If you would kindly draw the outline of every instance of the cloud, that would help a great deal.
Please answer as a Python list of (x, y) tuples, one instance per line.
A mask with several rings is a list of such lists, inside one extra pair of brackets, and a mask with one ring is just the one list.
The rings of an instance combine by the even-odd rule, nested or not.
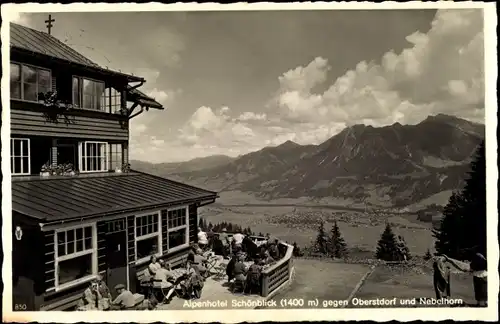
[[(201, 156), (213, 154), (223, 154), (236, 155), (259, 149), (263, 146), (278, 145), (288, 140), (303, 144), (318, 144), (336, 134), (347, 126), (358, 123), (375, 126), (383, 126), (398, 122), (404, 124), (416, 124), (431, 114), (447, 113), (478, 121), (484, 120), (484, 58), (483, 19), (481, 10), (439, 10), (428, 33), (414, 32), (406, 38), (410, 46), (398, 54), (391, 50), (381, 57), (379, 63), (362, 61), (330, 84), (326, 84), (331, 64), (325, 59), (319, 56), (308, 64), (291, 69), (278, 77), (279, 89), (269, 102), (266, 113), (245, 112), (233, 117), (228, 107), (217, 109), (205, 106), (198, 108), (188, 121), (179, 129), (178, 144), (187, 156)], [(316, 90), (321, 87), (326, 90), (320, 92)]]
[(8, 17), (11, 22), (23, 25), (28, 25), (29, 23), (29, 17), (28, 15), (24, 13), (14, 12), (9, 12), (9, 14), (5, 16), (6, 18)]
[[(303, 66), (294, 67), (277, 77), (279, 85), (264, 111), (258, 110), (244, 112), (234, 111), (229, 107), (199, 105), (187, 121), (181, 121), (172, 129), (165, 127), (165, 112), (152, 110), (131, 120), (131, 157), (154, 161), (171, 160), (183, 160), (214, 154), (237, 155), (260, 149), (265, 145), (278, 145), (287, 140), (292, 140), (301, 144), (320, 143), (350, 125), (360, 123), (376, 126), (381, 126), (399, 122), (403, 124), (416, 124), (430, 114), (446, 113), (477, 121), (484, 121), (484, 43), (482, 10), (438, 10), (428, 32), (415, 31), (407, 36), (408, 47), (400, 52), (389, 50), (376, 61), (361, 61), (344, 74), (332, 81), (331, 68), (336, 63), (334, 57), (329, 59), (319, 56)], [(128, 55), (116, 55), (111, 64), (119, 68), (127, 67), (131, 73), (145, 77), (147, 81), (141, 89), (167, 107), (173, 109), (182, 91), (174, 88), (163, 88), (161, 84), (168, 76), (159, 72), (181, 67), (185, 45), (182, 36), (167, 28), (155, 29), (149, 27), (147, 21), (139, 28), (144, 37), (138, 37), (131, 48), (129, 44), (121, 45), (103, 34), (100, 42), (92, 43), (85, 34), (78, 39), (78, 30), (70, 32), (82, 44), (91, 43), (103, 53), (81, 47), (74, 47), (101, 65), (108, 64), (103, 57), (122, 52)], [(102, 27), (102, 21), (98, 24), (89, 24), (86, 35), (97, 35)], [(26, 15), (19, 15), (16, 20), (26, 25)], [(158, 44), (153, 51), (143, 51)], [(64, 39), (62, 34), (57, 38)]]
[(471, 111), (475, 111), (473, 119), (484, 119), (484, 56), (483, 19), (481, 10), (439, 10), (436, 15), (431, 28), (426, 34), (417, 31), (406, 38), (411, 45), (399, 54), (389, 51), (381, 59), (380, 65), (373, 62), (362, 62), (329, 85), (324, 93), (314, 93), (311, 89), (325, 81), (330, 66), (324, 58), (317, 58), (305, 67), (299, 67), (286, 72), (279, 78), (280, 89), (270, 105), (285, 118), (298, 123), (311, 122), (321, 125), (325, 121), (353, 124), (367, 122), (374, 125), (385, 125), (397, 122), (413, 124), (419, 122), (429, 114), (440, 113), (451, 113), (462, 117), (471, 118)]
[(258, 121), (262, 121), (266, 120), (267, 116), (265, 113), (243, 112), (238, 118), (238, 120), (243, 121), (253, 121), (251, 120)]

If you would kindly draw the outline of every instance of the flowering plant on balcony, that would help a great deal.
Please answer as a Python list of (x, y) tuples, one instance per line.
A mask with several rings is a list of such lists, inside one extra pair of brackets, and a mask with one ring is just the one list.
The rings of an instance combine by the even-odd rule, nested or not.
[(51, 176), (55, 175), (72, 176), (76, 174), (76, 173), (73, 168), (73, 164), (69, 163), (66, 163), (57, 165), (53, 165), (48, 162), (41, 167), (41, 170), (40, 175), (43, 176)]
[(122, 167), (122, 171), (126, 173), (130, 172), (131, 171), (131, 167), (129, 163), (125, 163)]
[(116, 167), (115, 170), (116, 173), (126, 173), (130, 172), (130, 164), (126, 163), (126, 164), (121, 165), (121, 167)]
[(66, 124), (72, 123), (66, 114), (70, 110), (74, 107), (72, 105), (69, 101), (65, 101), (58, 99), (57, 95), (57, 91), (53, 92), (41, 93), (38, 94), (38, 99), (44, 106), (49, 109), (43, 113), (46, 120), (55, 123), (59, 123), (59, 117), (63, 117)]

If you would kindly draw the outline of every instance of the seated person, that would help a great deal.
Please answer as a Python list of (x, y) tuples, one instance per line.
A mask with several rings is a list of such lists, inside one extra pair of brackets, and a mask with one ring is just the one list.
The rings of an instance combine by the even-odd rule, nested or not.
[(170, 265), (168, 264), (163, 264), (162, 268), (158, 269), (154, 277), (154, 281), (160, 283), (160, 288), (165, 291), (169, 290), (165, 296), (167, 301), (169, 301), (174, 291), (175, 286), (174, 288), (175, 277), (171, 271), (170, 269)]
[(237, 256), (235, 255), (233, 255), (228, 263), (228, 264), (226, 267), (226, 273), (228, 277), (228, 284), (234, 277), (234, 272), (233, 274), (234, 267), (237, 261)]
[(92, 280), (89, 286), (85, 290), (83, 294), (83, 305), (88, 305), (89, 308), (93, 309), (97, 309), (98, 307), (99, 301), (103, 299), (103, 297), (100, 291), (99, 290), (99, 282), (97, 279), (93, 279), (95, 280)]
[(161, 265), (158, 261), (156, 255), (152, 255), (150, 259), (150, 263), (148, 268), (151, 275), (152, 276), (154, 276), (155, 275), (157, 270), (160, 269), (161, 269)]
[(254, 293), (259, 294), (261, 285), (260, 282), (262, 267), (260, 264), (260, 260), (259, 259), (255, 259), (253, 264), (249, 267), (247, 277), (247, 281), (246, 290), (245, 292), (252, 294)]
[(95, 280), (98, 284), (98, 290), (102, 297), (105, 298), (110, 298), (111, 296), (110, 291), (103, 279), (103, 276), (100, 274), (98, 274)]
[(191, 250), (193, 251), (189, 251), (188, 254), (187, 258), (187, 262), (193, 263), (194, 261), (195, 255), (195, 251)]
[(115, 286), (115, 289), (118, 294), (118, 295), (115, 300), (114, 299), (111, 303), (111, 309), (116, 310), (122, 310), (133, 309), (135, 306), (135, 298), (133, 294), (128, 290), (127, 290), (123, 284), (119, 284)]
[[(180, 284), (183, 292), (184, 297), (191, 299), (193, 296), (194, 290), (198, 289), (204, 285), (198, 282), (199, 280), (203, 281), (203, 279), (197, 272), (189, 260), (186, 264), (186, 272), (181, 278)], [(201, 297), (201, 290), (200, 295)]]
[(259, 255), (261, 259), (265, 259), (266, 257), (267, 248), (266, 246), (262, 246), (260, 247), (260, 251)]
[(196, 243), (192, 243), (190, 246), (190, 248), (192, 252), (192, 253), (196, 253), (196, 251), (201, 247)]
[(276, 241), (270, 245), (269, 248), (269, 253), (272, 258), (276, 260), (278, 260), (280, 257), (280, 253), (278, 247), (278, 240), (274, 240)]
[(194, 255), (193, 255), (191, 263), (192, 267), (196, 270), (198, 274), (202, 275), (206, 275), (207, 271), (207, 269), (205, 265), (207, 261), (208, 261), (206, 257), (203, 256), (203, 251), (199, 248)]
[(201, 298), (202, 288), (203, 290), (204, 284), (204, 279), (202, 276), (195, 272), (195, 273), (191, 274), (187, 281), (187, 285), (188, 297), (190, 298), (197, 299)]
[(248, 270), (245, 264), (244, 263), (244, 259), (241, 255), (236, 262), (234, 266), (233, 273), (234, 279), (237, 281), (245, 282), (246, 280), (247, 270)]
[(266, 251), (264, 255), (263, 261), (265, 265), (270, 264), (271, 264), (275, 262), (275, 259), (270, 255), (269, 251)]

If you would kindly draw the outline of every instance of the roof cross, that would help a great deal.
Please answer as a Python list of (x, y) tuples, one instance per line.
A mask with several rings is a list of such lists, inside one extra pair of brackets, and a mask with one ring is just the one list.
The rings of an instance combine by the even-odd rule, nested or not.
[(55, 19), (52, 19), (52, 16), (49, 14), (48, 20), (45, 20), (46, 25), (47, 24), (48, 33), (50, 36), (51, 32), (51, 29), (53, 26), (52, 22), (55, 22)]

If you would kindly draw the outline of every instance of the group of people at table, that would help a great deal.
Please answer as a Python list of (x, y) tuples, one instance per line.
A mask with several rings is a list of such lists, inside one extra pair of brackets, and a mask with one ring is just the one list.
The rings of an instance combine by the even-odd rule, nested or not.
[[(261, 278), (262, 270), (276, 262), (280, 257), (280, 252), (278, 246), (279, 241), (277, 239), (273, 240), (268, 236), (263, 241), (250, 241), (258, 250), (249, 251), (248, 244), (244, 244), (245, 240), (249, 240), (242, 233), (236, 233), (230, 237), (227, 233), (227, 229), (223, 229), (216, 239), (222, 244), (222, 254), (224, 259), (229, 259), (226, 268), (226, 273), (229, 283), (234, 280), (234, 283), (243, 288), (243, 293), (259, 293), (261, 288)], [(199, 228), (198, 241), (208, 244), (205, 233)]]
[[(280, 252), (278, 248), (278, 239), (271, 243), (270, 238), (260, 246), (260, 253), (250, 255), (243, 244), (245, 237), (241, 232), (229, 237), (225, 228), (219, 235), (218, 240), (223, 247), (222, 256), (218, 255), (211, 251), (207, 234), (199, 228), (198, 233), (198, 243), (194, 245), (188, 255), (185, 268), (172, 270), (170, 265), (152, 254), (147, 270), (148, 274), (146, 280), (151, 280), (163, 293), (163, 302), (167, 303), (171, 301), (176, 289), (180, 287), (185, 298), (192, 299), (200, 298), (205, 281), (210, 275), (212, 271), (222, 264), (226, 265), (226, 274), (230, 284), (233, 280), (244, 288), (244, 293), (260, 293), (260, 279), (262, 270), (280, 258)], [(111, 293), (102, 276), (98, 275), (84, 292), (78, 306), (79, 310), (112, 310), (133, 309), (137, 308), (137, 297), (122, 284), (115, 285), (116, 298), (112, 299)], [(155, 300), (161, 299), (155, 296)]]
[(77, 307), (78, 310), (134, 310), (138, 302), (133, 293), (126, 289), (125, 285), (121, 284), (116, 285), (114, 288), (116, 292), (116, 298), (112, 299), (111, 292), (104, 281), (102, 276), (98, 275), (85, 290), (82, 297), (79, 301)]

